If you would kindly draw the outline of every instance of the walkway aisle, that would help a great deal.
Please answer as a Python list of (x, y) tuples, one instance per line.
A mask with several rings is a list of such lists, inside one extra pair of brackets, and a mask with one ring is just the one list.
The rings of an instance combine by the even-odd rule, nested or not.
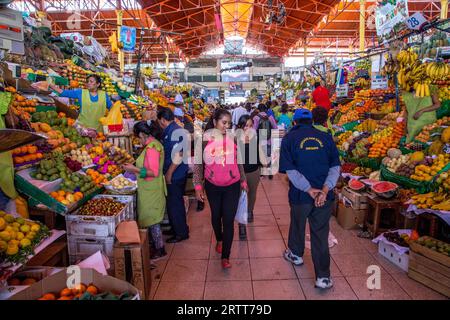
[[(295, 267), (281, 256), (286, 247), (289, 224), (289, 207), (287, 197), (287, 186), (277, 175), (273, 180), (263, 179), (258, 192), (254, 222), (248, 226), (248, 241), (239, 241), (238, 228), (235, 228), (235, 240), (233, 245), (231, 258), (232, 268), (225, 271), (221, 269), (220, 256), (214, 251), (215, 240), (210, 222), (209, 206), (201, 213), (195, 212), (195, 204), (188, 214), (190, 229), (190, 239), (173, 245), (166, 245), (169, 257), (157, 262), (157, 269), (152, 270), (153, 280), (153, 299), (159, 299), (228, 300), (264, 299), (268, 300), (285, 299), (309, 300), (316, 299), (446, 299), (437, 293), (408, 278), (407, 274), (392, 264), (377, 253), (377, 246), (369, 240), (357, 238), (355, 231), (342, 230), (333, 216), (331, 223), (331, 230), (340, 243), (331, 249), (332, 258), (331, 270), (335, 285), (332, 290), (322, 291), (314, 288), (314, 274), (310, 251), (305, 254), (305, 264), (300, 267)], [(381, 269), (381, 290), (368, 291), (366, 284), (367, 278), (366, 270), (369, 265), (379, 265)]]

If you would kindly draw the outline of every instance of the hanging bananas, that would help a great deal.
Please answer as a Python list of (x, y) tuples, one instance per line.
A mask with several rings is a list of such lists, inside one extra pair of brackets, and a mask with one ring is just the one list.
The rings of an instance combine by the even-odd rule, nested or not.
[(436, 81), (443, 81), (447, 79), (450, 74), (450, 70), (449, 65), (443, 62), (431, 62), (433, 63), (429, 63), (426, 67), (426, 74), (433, 82)]
[(415, 96), (421, 98), (430, 96), (430, 90), (428, 81), (423, 81), (419, 82), (415, 82), (414, 84)]

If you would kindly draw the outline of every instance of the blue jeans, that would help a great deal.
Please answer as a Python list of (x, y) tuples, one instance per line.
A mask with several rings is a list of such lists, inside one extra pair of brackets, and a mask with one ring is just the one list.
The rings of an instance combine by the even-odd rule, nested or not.
[(167, 211), (170, 223), (175, 234), (175, 236), (184, 238), (189, 235), (189, 228), (187, 224), (186, 218), (186, 214), (183, 196), (185, 191), (186, 182), (186, 178), (183, 179), (174, 181), (173, 180), (171, 184), (167, 184)]

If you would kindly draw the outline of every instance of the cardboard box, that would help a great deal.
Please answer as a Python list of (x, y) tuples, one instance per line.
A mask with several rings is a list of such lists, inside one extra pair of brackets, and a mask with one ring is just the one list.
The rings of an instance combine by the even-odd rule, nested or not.
[(149, 248), (148, 231), (144, 229), (139, 230), (140, 236), (140, 244), (133, 244), (123, 245), (117, 242), (114, 247), (114, 255), (115, 277), (119, 279), (124, 280), (132, 284), (141, 292), (141, 296), (145, 299), (150, 299), (151, 281), (150, 256)]
[(368, 197), (367, 193), (363, 192), (357, 192), (353, 190), (348, 187), (344, 187), (342, 190), (342, 195), (343, 201), (347, 202), (353, 209), (358, 210), (367, 209), (368, 207)]
[(364, 220), (367, 213), (367, 209), (360, 210), (356, 210), (350, 207), (346, 207), (343, 203), (339, 203), (337, 216), (337, 220), (339, 224), (344, 230), (355, 229), (360, 225), (364, 223)]
[[(36, 300), (46, 293), (52, 292), (56, 293), (61, 291), (63, 288), (67, 287), (67, 282), (70, 281), (73, 276), (73, 271), (68, 273), (68, 269), (64, 269), (59, 272), (50, 276), (19, 292), (11, 297), (10, 300)], [(118, 294), (128, 292), (133, 296), (133, 300), (140, 300), (139, 290), (133, 286), (131, 284), (113, 277), (103, 275), (92, 269), (81, 269), (80, 279), (81, 283), (88, 284), (94, 284), (101, 292), (108, 291)]]

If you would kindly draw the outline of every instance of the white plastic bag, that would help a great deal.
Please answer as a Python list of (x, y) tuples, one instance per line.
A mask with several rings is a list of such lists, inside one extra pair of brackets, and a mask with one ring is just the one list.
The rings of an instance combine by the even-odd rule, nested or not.
[(247, 192), (244, 190), (242, 190), (239, 200), (238, 208), (236, 214), (235, 219), (238, 223), (243, 224), (247, 224), (248, 220), (248, 215)]

